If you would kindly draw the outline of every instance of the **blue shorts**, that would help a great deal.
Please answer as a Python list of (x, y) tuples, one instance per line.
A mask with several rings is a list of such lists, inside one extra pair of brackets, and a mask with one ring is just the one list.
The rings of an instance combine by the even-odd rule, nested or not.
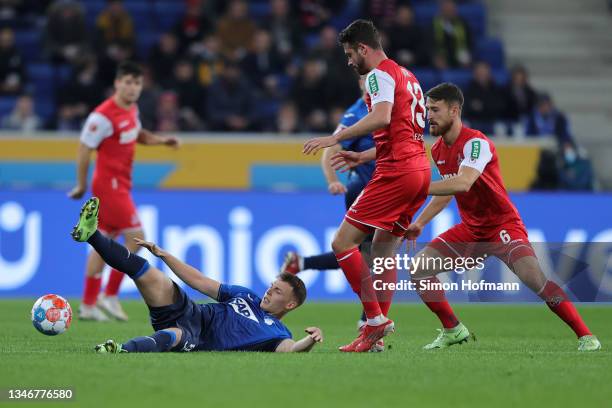
[(194, 302), (186, 293), (186, 292), (173, 281), (174, 286), (178, 292), (178, 300), (174, 303), (170, 305), (159, 307), (153, 307), (149, 306), (149, 313), (152, 326), (155, 331), (176, 327), (182, 330), (182, 336), (177, 345), (169, 351), (185, 352), (200, 349), (200, 340), (206, 328), (206, 317), (200, 305)]

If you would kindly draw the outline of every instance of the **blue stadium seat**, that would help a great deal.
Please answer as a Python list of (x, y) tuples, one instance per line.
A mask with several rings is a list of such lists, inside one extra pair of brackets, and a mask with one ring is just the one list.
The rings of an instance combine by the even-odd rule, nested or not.
[(441, 73), (441, 82), (451, 82), (459, 86), (464, 92), (472, 78), (472, 74), (471, 70), (467, 69), (453, 69), (449, 70), (446, 70)]
[(421, 69), (417, 68), (411, 70), (416, 77), (419, 81), (422, 89), (424, 93), (431, 88), (436, 85), (440, 82), (440, 77), (437, 70), (433, 69)]
[(504, 51), (502, 42), (496, 38), (485, 37), (477, 40), (474, 52), (474, 59), (485, 61), (490, 64), (492, 68), (503, 68), (505, 65)]
[(185, 1), (161, 1), (154, 4), (154, 15), (159, 29), (165, 32), (171, 30), (185, 13)]
[(15, 31), (15, 44), (22, 57), (27, 61), (34, 61), (40, 59), (42, 55), (41, 33), (33, 28), (32, 30)]
[(139, 58), (144, 59), (148, 58), (153, 47), (158, 41), (160, 36), (160, 31), (139, 31), (136, 40), (136, 54)]
[(10, 114), (14, 107), (16, 103), (17, 97), (13, 96), (0, 96), (0, 118), (2, 118), (7, 115)]
[(492, 69), (492, 75), (497, 85), (503, 86), (507, 85), (508, 82), (510, 78), (510, 75), (508, 71), (508, 70), (504, 67), (496, 69)]
[(249, 13), (251, 17), (257, 20), (265, 19), (270, 13), (270, 5), (268, 1), (264, 2), (249, 2)]

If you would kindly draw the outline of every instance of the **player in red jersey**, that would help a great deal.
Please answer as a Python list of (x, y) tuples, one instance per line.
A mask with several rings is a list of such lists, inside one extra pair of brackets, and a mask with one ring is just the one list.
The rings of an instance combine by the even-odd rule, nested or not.
[[(528, 239), (527, 231), (517, 210), (510, 200), (501, 176), (498, 159), (494, 144), (482, 132), (463, 126), (461, 119), (463, 96), (461, 91), (455, 84), (443, 83), (428, 91), (426, 105), (431, 135), (439, 137), (432, 147), (432, 157), (439, 170), (443, 180), (430, 183), (429, 193), (433, 198), (406, 231), (406, 238), (415, 241), (426, 224), (445, 208), (454, 196), (458, 206), (461, 222), (437, 237), (417, 255), (425, 259), (440, 258), (477, 257), (487, 254), (497, 256), (519, 277), (522, 282), (541, 297), (552, 311), (568, 324), (578, 337), (578, 349), (582, 351), (598, 350), (601, 346), (597, 338), (593, 336), (563, 289), (544, 275)], [(446, 299), (444, 292), (436, 283), (440, 282), (434, 275), (445, 271), (436, 269), (436, 262), (423, 262), (421, 267), (411, 272), (413, 280), (419, 280), (419, 294), (424, 302), (439, 318), (443, 326), (438, 337), (423, 348), (428, 349), (445, 348), (468, 340), (470, 334), (466, 327), (458, 321)]]
[[(413, 74), (387, 57), (381, 46), (379, 34), (371, 21), (356, 20), (340, 33), (339, 40), (348, 59), (348, 65), (352, 67), (361, 75), (367, 74), (366, 82), (368, 114), (355, 124), (330, 136), (312, 139), (304, 144), (304, 154), (314, 153), (323, 148), (333, 146), (341, 141), (373, 133), (377, 153), (368, 160), (376, 159), (376, 168), (371, 180), (349, 209), (333, 240), (332, 247), (339, 264), (352, 288), (360, 298), (367, 318), (367, 323), (363, 331), (354, 341), (339, 350), (347, 352), (368, 352), (378, 340), (394, 330), (394, 322), (387, 317), (391, 302), (392, 291), (374, 292), (369, 269), (359, 250), (359, 246), (370, 233), (374, 232), (371, 251), (373, 257), (394, 256), (413, 215), (425, 201), (431, 176), (429, 163), (423, 142), (424, 112), (424, 97), (419, 82)], [(395, 281), (396, 273), (395, 268), (385, 271), (383, 279)]]
[[(175, 137), (164, 137), (155, 135), (141, 127), (136, 103), (142, 90), (143, 73), (141, 67), (131, 62), (124, 62), (119, 65), (114, 83), (115, 93), (101, 104), (89, 115), (82, 129), (77, 160), (77, 184), (67, 195), (74, 199), (80, 199), (87, 190), (87, 177), (91, 153), (97, 149), (96, 165), (92, 181), (92, 191), (94, 195), (101, 198), (100, 219), (100, 230), (111, 238), (123, 234), (126, 247), (134, 253), (140, 248), (134, 243), (134, 238), (144, 239), (141, 224), (131, 196), (132, 178), (132, 166), (136, 143), (147, 145), (163, 145), (178, 147), (180, 141)], [(102, 321), (109, 319), (100, 308), (119, 320), (127, 320), (127, 316), (121, 307), (117, 296), (124, 274), (112, 269), (104, 296), (98, 299), (101, 285), (101, 275), (104, 265), (102, 258), (93, 250), (87, 259), (84, 295), (79, 314), (81, 319)]]

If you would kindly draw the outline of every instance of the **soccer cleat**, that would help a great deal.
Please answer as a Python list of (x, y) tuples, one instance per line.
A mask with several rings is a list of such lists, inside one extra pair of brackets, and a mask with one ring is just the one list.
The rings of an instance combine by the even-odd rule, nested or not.
[(97, 229), (98, 223), (99, 201), (98, 197), (89, 198), (82, 207), (77, 225), (73, 229), (71, 235), (75, 241), (86, 242)]
[(288, 252), (285, 257), (285, 259), (280, 269), (280, 273), (284, 273), (286, 272), (294, 275), (298, 273), (302, 270), (301, 265), (303, 261), (302, 257), (295, 252)]
[(381, 339), (391, 333), (395, 331), (394, 323), (390, 318), (384, 323), (377, 326), (372, 326), (368, 324), (364, 327), (363, 337), (360, 343), (355, 347), (354, 352), (367, 352), (372, 351), (372, 349), (377, 343)]
[(460, 322), (455, 328), (451, 329), (438, 329), (439, 333), (435, 340), (431, 343), (424, 346), (423, 349), (425, 350), (429, 350), (447, 348), (453, 345), (458, 344), (466, 343), (470, 338), (474, 341), (476, 340), (475, 336), (469, 332), (469, 330)]
[(385, 350), (384, 340), (383, 339), (379, 339), (370, 349), (369, 352), (384, 352)]
[(364, 332), (362, 329), (357, 337), (357, 338), (350, 343), (346, 345), (339, 347), (339, 351), (344, 352), (355, 352), (356, 347), (362, 342), (364, 334)]
[(118, 343), (111, 339), (110, 339), (105, 342), (105, 343), (95, 346), (95, 352), (99, 354), (107, 354), (126, 353), (128, 352), (122, 349), (122, 345)]
[(109, 321), (109, 318), (96, 306), (90, 306), (81, 304), (79, 308), (79, 320), (102, 321)]
[(126, 313), (123, 309), (119, 301), (117, 296), (112, 296), (100, 295), (97, 302), (97, 306), (102, 310), (112, 317), (118, 320), (123, 321), (127, 321), (128, 317)]
[(578, 338), (578, 351), (596, 351), (601, 349), (601, 344), (597, 337), (593, 335), (586, 335)]

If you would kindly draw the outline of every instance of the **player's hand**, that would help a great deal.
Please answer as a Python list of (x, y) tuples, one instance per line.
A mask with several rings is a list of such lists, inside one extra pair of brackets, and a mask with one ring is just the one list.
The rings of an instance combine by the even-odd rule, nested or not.
[(347, 193), (347, 189), (341, 182), (337, 181), (333, 181), (335, 182), (330, 182), (328, 185), (328, 191), (333, 195), (338, 195)]
[(315, 154), (321, 149), (333, 146), (338, 143), (335, 136), (331, 136), (321, 137), (311, 139), (305, 142), (303, 149), (303, 153), (307, 155), (313, 153), (311, 154)]
[(68, 197), (74, 199), (78, 199), (82, 198), (85, 193), (87, 189), (85, 186), (76, 186), (66, 194)]
[(404, 234), (404, 238), (408, 241), (408, 248), (413, 247), (411, 248), (416, 250), (416, 240), (420, 235), (422, 231), (422, 227), (419, 225), (415, 223), (411, 223), (406, 230)]
[(139, 246), (145, 248), (149, 251), (154, 255), (158, 257), (162, 257), (166, 255), (166, 252), (161, 248), (154, 243), (137, 238), (133, 238), (135, 243)]
[(178, 137), (174, 136), (169, 136), (164, 138), (163, 144), (170, 147), (177, 148), (181, 145), (181, 141)]
[(305, 329), (305, 331), (313, 341), (320, 343), (324, 342), (323, 341), (323, 335), (322, 330), (316, 327), (309, 327)]
[(331, 157), (330, 162), (331, 165), (334, 170), (339, 171), (343, 173), (348, 171), (353, 168), (363, 163), (362, 162), (361, 157), (361, 153), (352, 151), (340, 151)]

